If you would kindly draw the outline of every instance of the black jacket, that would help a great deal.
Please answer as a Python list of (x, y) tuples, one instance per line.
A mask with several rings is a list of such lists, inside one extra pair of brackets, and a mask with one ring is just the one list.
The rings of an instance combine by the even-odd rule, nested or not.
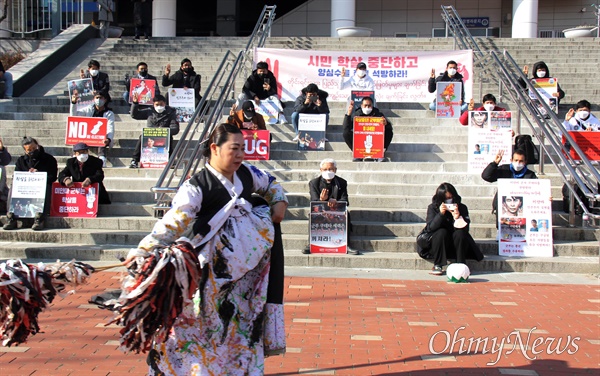
[[(516, 178), (513, 173), (510, 169), (510, 164), (499, 165), (492, 161), (484, 170), (481, 175), (482, 179), (486, 181), (491, 183), (495, 182), (499, 179), (503, 178), (507, 178), (511, 179)], [(537, 179), (537, 176), (534, 171), (527, 169), (526, 173), (520, 178), (525, 179)], [(496, 191), (492, 204), (493, 212), (497, 212), (497, 193)]]
[(39, 145), (40, 154), (36, 157), (30, 156), (26, 154), (19, 157), (15, 164), (15, 171), (27, 172), (32, 168), (36, 169), (40, 172), (47, 172), (47, 185), (51, 186), (53, 182), (57, 180), (58, 167), (56, 159), (51, 155), (45, 152), (43, 147)]
[(328, 105), (327, 101), (328, 93), (322, 90), (318, 90), (318, 96), (321, 102), (321, 106), (317, 106), (316, 103), (312, 102), (308, 104), (305, 104), (306, 98), (306, 92), (304, 87), (301, 95), (297, 97), (295, 103), (294, 108), (294, 112), (308, 114), (329, 114), (330, 111)]
[(80, 171), (78, 159), (75, 157), (68, 159), (64, 168), (58, 175), (58, 182), (63, 186), (65, 186), (64, 181), (67, 177), (71, 177), (73, 182), (82, 182), (88, 177), (92, 183), (99, 183), (99, 204), (110, 204), (111, 202), (108, 194), (103, 184), (104, 174), (102, 167), (103, 163), (99, 158), (90, 155), (87, 160), (83, 165), (82, 169)]
[[(543, 78), (550, 78), (552, 77), (550, 73), (549, 69), (545, 62), (541, 61), (538, 61), (540, 62), (536, 62), (533, 66), (532, 76), (532, 79), (540, 78), (537, 75), (537, 70), (540, 69), (545, 69), (546, 71), (546, 76)], [(558, 100), (563, 99), (565, 95), (564, 91), (561, 89), (559, 84), (557, 82), (557, 91), (559, 94)], [(527, 88), (527, 86), (525, 82), (522, 78), (519, 78), (519, 83), (523, 89)]]
[(391, 142), (393, 137), (393, 127), (391, 122), (384, 115), (379, 109), (374, 107), (372, 111), (369, 115), (365, 115), (361, 108), (356, 109), (352, 115), (352, 116), (345, 114), (343, 122), (343, 136), (344, 140), (348, 146), (352, 151), (353, 147), (353, 127), (354, 117), (358, 116), (379, 117), (385, 117), (387, 122), (385, 126), (384, 135), (384, 148), (387, 149)]
[[(439, 209), (440, 203), (433, 202), (427, 207), (426, 228), (426, 232), (432, 233), (436, 231), (441, 228), (444, 228), (450, 232), (454, 232), (454, 219), (451, 213), (448, 211), (442, 216)], [(458, 204), (459, 213), (467, 223), (466, 231), (468, 231), (470, 222), (469, 212), (467, 206), (461, 203)]]
[[(266, 75), (262, 76), (258, 75), (255, 69), (247, 79), (242, 90), (248, 99), (253, 99), (257, 95), (259, 99), (263, 100), (277, 93), (277, 81), (275, 77), (270, 70)], [(264, 90), (263, 85), (266, 78), (270, 80), (269, 84), (270, 88), (268, 91)]]
[(162, 80), (162, 86), (167, 87), (171, 85), (174, 88), (183, 88), (185, 87), (194, 89), (195, 94), (196, 105), (200, 101), (201, 97), (200, 95), (201, 85), (201, 76), (194, 71), (193, 70), (190, 74), (186, 74), (180, 69), (170, 76), (163, 75)]
[(180, 127), (177, 118), (176, 110), (170, 106), (166, 106), (165, 111), (159, 114), (152, 106), (140, 108), (139, 104), (133, 103), (131, 107), (131, 117), (138, 120), (147, 119), (146, 127), (155, 128), (170, 128), (171, 132), (171, 137), (176, 135), (179, 133)]
[(347, 188), (347, 181), (344, 179), (336, 175), (329, 184), (327, 181), (321, 177), (317, 177), (309, 182), (310, 196), (310, 201), (322, 201), (320, 198), (321, 191), (324, 189), (329, 189), (329, 197), (327, 197), (327, 201), (332, 198), (338, 201), (345, 201), (349, 207), (348, 193)]
[(445, 72), (434, 78), (429, 78), (428, 85), (428, 89), (429, 93), (434, 93), (437, 89), (437, 82), (458, 82), (462, 83), (461, 88), (461, 99), (464, 103), (465, 99), (465, 95), (463, 77), (458, 71), (453, 77), (448, 76), (447, 71), (443, 71)]
[(95, 77), (90, 74), (89, 71), (86, 71), (84, 77), (85, 78), (91, 78), (93, 83), (93, 88), (95, 91), (99, 91), (103, 93), (107, 99), (110, 99), (109, 91), (110, 89), (110, 83), (108, 74), (103, 72), (99, 72)]

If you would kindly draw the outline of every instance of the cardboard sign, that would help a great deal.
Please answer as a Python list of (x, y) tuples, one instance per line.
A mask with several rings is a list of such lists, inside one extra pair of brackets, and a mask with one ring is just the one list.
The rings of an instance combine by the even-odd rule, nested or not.
[(512, 144), (512, 112), (488, 111), (469, 111), (469, 117), (468, 156), (468, 169), (470, 173), (475, 173), (480, 174), (495, 157), (499, 150), (505, 150), (501, 164), (510, 163)]
[(8, 211), (14, 213), (16, 218), (34, 218), (36, 214), (43, 212), (44, 205), (45, 201), (47, 174), (46, 172), (25, 172), (15, 171), (13, 174), (13, 183), (10, 192), (9, 209)]
[(260, 105), (256, 106), (255, 104), (255, 109), (256, 113), (262, 115), (264, 119), (266, 124), (276, 124), (278, 120), (279, 114), (282, 110), (279, 101), (269, 99), (265, 99), (260, 101)]
[(193, 89), (173, 88), (168, 90), (169, 95), (168, 99), (169, 103), (169, 106), (175, 109), (177, 114), (177, 119), (179, 123), (189, 122), (193, 115), (195, 111), (195, 94)]
[(369, 97), (372, 99), (374, 105), (375, 107), (375, 93), (374, 91), (370, 91), (352, 90), (351, 93), (351, 100), (354, 101), (354, 110), (355, 110), (361, 107), (362, 98)]
[(98, 203), (99, 183), (94, 183), (89, 186), (84, 188), (80, 182), (75, 182), (72, 187), (61, 186), (59, 182), (54, 182), (52, 186), (52, 194), (50, 215), (56, 217), (76, 217), (80, 218), (89, 217), (96, 217), (98, 212)]
[[(571, 136), (582, 151), (587, 159), (591, 161), (600, 161), (600, 132), (588, 131), (568, 131), (569, 135)], [(575, 160), (581, 160), (581, 158), (577, 152), (571, 147), (569, 151), (571, 156)], [(563, 137), (563, 144), (567, 141), (563, 135)]]
[(75, 93), (78, 97), (77, 103), (75, 104), (77, 112), (93, 104), (94, 94), (92, 78), (86, 78), (82, 79), (68, 81), (69, 98), (72, 98)]
[(328, 203), (319, 201), (315, 202), (311, 202), (310, 219), (309, 223), (310, 249), (311, 253), (343, 254), (347, 253), (347, 204), (344, 202), (338, 202), (335, 208), (329, 208)]
[(353, 133), (353, 158), (383, 158), (384, 154), (384, 139), (385, 127), (383, 123), (384, 118), (380, 117), (361, 117), (357, 116), (354, 118)]
[(140, 167), (145, 168), (163, 168), (167, 165), (169, 157), (170, 139), (170, 128), (143, 128), (141, 144), (141, 148)]
[[(553, 94), (558, 92), (558, 83), (556, 78), (536, 78), (531, 80), (532, 84), (536, 90), (541, 96), (553, 112), (558, 113), (558, 99)], [(533, 92), (529, 89), (529, 95), (533, 103), (538, 106), (539, 110), (542, 115), (547, 115), (545, 110), (539, 102), (539, 101)]]
[(316, 150), (321, 151), (325, 150), (325, 138), (327, 119), (327, 114), (299, 114), (299, 121), (298, 126), (299, 132), (298, 149), (305, 151), (312, 151)]
[(270, 156), (270, 131), (266, 130), (242, 130), (244, 137), (244, 144), (245, 160), (269, 160)]
[(98, 117), (90, 117), (68, 116), (67, 120), (65, 142), (66, 145), (74, 145), (80, 142), (84, 142), (89, 146), (104, 146), (104, 141), (107, 134), (108, 121), (106, 118)]
[(461, 114), (461, 103), (462, 83), (458, 82), (437, 82), (436, 99), (436, 118), (459, 118)]
[(504, 256), (549, 257), (553, 257), (552, 216), (551, 201), (551, 185), (549, 179), (498, 179), (498, 228), (500, 240), (499, 245), (499, 255)]
[(136, 78), (132, 78), (130, 81), (129, 104), (130, 103), (136, 102), (141, 105), (152, 105), (154, 96), (155, 96), (156, 82), (155, 80), (149, 80)]

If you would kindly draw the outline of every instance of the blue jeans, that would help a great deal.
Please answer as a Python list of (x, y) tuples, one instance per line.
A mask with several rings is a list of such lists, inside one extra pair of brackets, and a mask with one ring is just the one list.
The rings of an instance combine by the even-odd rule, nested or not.
[[(292, 118), (292, 124), (293, 124), (296, 135), (298, 135), (299, 131), (298, 130), (299, 114), (301, 113), (293, 112), (291, 116)], [(329, 119), (329, 114), (326, 114), (326, 125), (328, 125)]]

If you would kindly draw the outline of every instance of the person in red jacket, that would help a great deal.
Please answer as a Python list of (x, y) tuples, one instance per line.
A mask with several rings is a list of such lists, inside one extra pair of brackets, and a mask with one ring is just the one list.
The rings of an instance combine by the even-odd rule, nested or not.
[(474, 100), (472, 98), (468, 106), (468, 111), (463, 112), (460, 117), (459, 120), (462, 125), (468, 125), (469, 111), (506, 111), (506, 109), (501, 107), (496, 106), (496, 99), (494, 95), (490, 94), (487, 94), (483, 96), (482, 102), (482, 106), (478, 108), (475, 108)]

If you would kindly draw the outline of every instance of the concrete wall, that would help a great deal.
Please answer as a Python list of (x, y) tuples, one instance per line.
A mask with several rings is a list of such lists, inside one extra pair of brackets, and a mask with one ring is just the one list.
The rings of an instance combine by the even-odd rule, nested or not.
[[(499, 28), (503, 37), (510, 37), (512, 25), (512, 0), (356, 0), (356, 26), (373, 28), (372, 36), (381, 37), (393, 37), (400, 32), (418, 33), (419, 37), (432, 37), (432, 28), (445, 28), (441, 16), (441, 5), (453, 5), (462, 17), (490, 17), (490, 27)], [(272, 36), (330, 36), (331, 0), (311, 0), (277, 20), (272, 27)], [(584, 24), (597, 24), (593, 9), (589, 4), (591, 0), (539, 0), (539, 21), (538, 30), (559, 30)], [(586, 12), (579, 11), (586, 6)]]

